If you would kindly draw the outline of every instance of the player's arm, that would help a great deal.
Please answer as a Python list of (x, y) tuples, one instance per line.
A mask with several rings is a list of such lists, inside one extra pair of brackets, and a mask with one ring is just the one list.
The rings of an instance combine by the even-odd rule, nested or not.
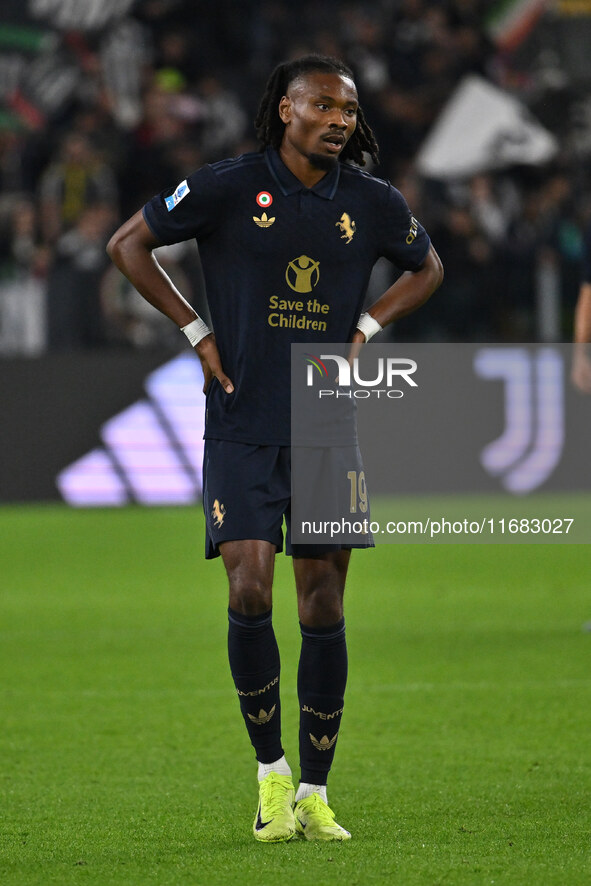
[(585, 393), (591, 393), (591, 358), (589, 354), (589, 349), (591, 341), (591, 282), (582, 282), (575, 311), (574, 336), (574, 348), (572, 372), (572, 382), (581, 391)]
[[(139, 211), (121, 226), (111, 238), (107, 246), (108, 255), (119, 269), (147, 301), (177, 324), (182, 329), (192, 326), (187, 332), (187, 337), (192, 340), (190, 333), (195, 329), (207, 330), (195, 311), (176, 288), (158, 263), (153, 253), (154, 248), (162, 245), (153, 234)], [(207, 387), (213, 376), (217, 377), (225, 391), (230, 394), (233, 390), (232, 382), (224, 373), (214, 335), (209, 331), (193, 345), (203, 367), (205, 387)]]
[(353, 338), (353, 342), (361, 344), (385, 326), (411, 313), (425, 303), (441, 284), (444, 275), (442, 262), (431, 244), (424, 261), (417, 270), (404, 272), (400, 277), (369, 309), (360, 319), (359, 327)]

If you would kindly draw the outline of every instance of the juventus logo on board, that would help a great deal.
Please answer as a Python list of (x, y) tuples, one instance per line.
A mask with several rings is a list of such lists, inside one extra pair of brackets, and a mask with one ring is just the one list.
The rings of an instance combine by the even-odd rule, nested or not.
[(563, 451), (565, 431), (564, 367), (561, 355), (551, 347), (542, 347), (534, 354), (523, 348), (489, 348), (480, 349), (475, 356), (474, 367), (477, 375), (486, 380), (504, 380), (504, 397), (505, 427), (501, 435), (483, 449), (480, 457), (482, 465), (489, 474), (500, 477), (502, 485), (509, 491), (517, 494), (530, 492), (543, 484), (554, 471), (560, 460)]

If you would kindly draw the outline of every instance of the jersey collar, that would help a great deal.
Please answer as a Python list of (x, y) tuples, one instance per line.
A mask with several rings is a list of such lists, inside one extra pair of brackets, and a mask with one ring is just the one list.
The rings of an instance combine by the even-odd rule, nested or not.
[(267, 147), (265, 151), (265, 160), (273, 177), (285, 196), (289, 196), (302, 191), (310, 191), (318, 196), (328, 200), (333, 200), (338, 186), (340, 175), (340, 162), (336, 163), (335, 168), (329, 172), (311, 189), (307, 189), (303, 184), (285, 165), (281, 159), (278, 152), (273, 147)]

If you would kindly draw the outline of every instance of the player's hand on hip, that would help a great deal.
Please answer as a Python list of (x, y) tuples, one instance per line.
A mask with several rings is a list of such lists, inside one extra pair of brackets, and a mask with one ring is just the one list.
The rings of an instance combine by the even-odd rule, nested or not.
[(356, 330), (352, 338), (347, 359), (350, 365), (353, 366), (353, 361), (359, 354), (363, 345), (366, 340), (365, 334), (360, 330)]
[(233, 384), (224, 371), (214, 335), (211, 333), (203, 338), (194, 348), (200, 360), (203, 372), (204, 380), (203, 392), (206, 392), (213, 378), (217, 378), (224, 390), (229, 394), (233, 392), (234, 388)]
[(581, 393), (591, 394), (591, 360), (587, 354), (575, 351), (571, 374), (571, 378), (574, 385)]

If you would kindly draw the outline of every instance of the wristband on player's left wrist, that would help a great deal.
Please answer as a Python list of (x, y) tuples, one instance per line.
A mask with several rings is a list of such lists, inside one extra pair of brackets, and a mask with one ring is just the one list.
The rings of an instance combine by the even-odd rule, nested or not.
[(197, 345), (203, 338), (210, 334), (212, 330), (207, 325), (198, 315), (193, 321), (181, 328), (181, 330), (186, 336), (193, 347)]
[(379, 322), (367, 312), (360, 315), (357, 325), (357, 329), (361, 331), (365, 335), (366, 343), (376, 334), (381, 331), (383, 327), (379, 323)]

